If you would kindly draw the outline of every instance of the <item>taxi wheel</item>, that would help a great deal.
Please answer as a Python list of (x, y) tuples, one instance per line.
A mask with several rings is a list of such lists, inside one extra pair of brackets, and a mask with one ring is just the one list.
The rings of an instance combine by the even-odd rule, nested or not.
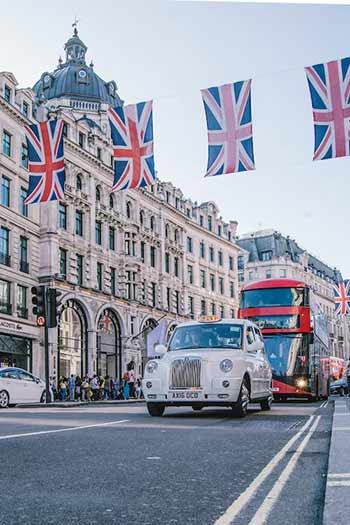
[(260, 404), (261, 410), (266, 411), (267, 411), (271, 410), (272, 402), (272, 396), (270, 396), (270, 397), (260, 402)]
[(246, 378), (244, 378), (242, 383), (240, 392), (238, 400), (232, 408), (235, 416), (243, 418), (247, 415), (249, 399), (250, 398), (250, 394), (248, 382)]
[(164, 414), (165, 406), (165, 405), (158, 403), (147, 403), (147, 408), (150, 416), (155, 417), (160, 417)]
[(7, 392), (3, 390), (4, 391), (0, 391), (0, 408), (7, 408), (9, 405), (9, 396)]
[(194, 411), (198, 411), (202, 410), (203, 407), (201, 406), (192, 406), (192, 408)]

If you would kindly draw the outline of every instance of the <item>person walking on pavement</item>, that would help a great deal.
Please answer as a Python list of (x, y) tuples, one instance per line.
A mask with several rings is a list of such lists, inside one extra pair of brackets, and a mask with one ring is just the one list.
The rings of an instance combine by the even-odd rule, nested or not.
[(123, 396), (125, 400), (128, 400), (130, 395), (129, 384), (128, 379), (129, 381), (129, 372), (125, 372), (123, 376)]
[(93, 378), (92, 378), (90, 383), (92, 394), (92, 400), (96, 400), (98, 399), (99, 387), (99, 383), (96, 374), (94, 374)]
[(62, 402), (63, 401), (65, 401), (66, 397), (67, 389), (67, 385), (64, 378), (62, 376), (59, 382), (59, 390)]
[(70, 397), (70, 401), (75, 401), (75, 390), (76, 380), (73, 374), (72, 373), (68, 381), (68, 382)]
[(77, 398), (80, 402), (82, 398), (82, 381), (79, 375), (78, 377), (77, 375), (76, 380), (75, 389)]
[(135, 372), (133, 368), (132, 367), (129, 371), (128, 383), (129, 387), (129, 395), (130, 397), (134, 397), (134, 393), (135, 377)]

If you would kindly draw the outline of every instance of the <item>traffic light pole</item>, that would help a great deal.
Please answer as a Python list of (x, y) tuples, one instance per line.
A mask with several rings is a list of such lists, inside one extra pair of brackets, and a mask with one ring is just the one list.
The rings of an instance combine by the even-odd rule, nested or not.
[[(49, 355), (49, 348), (48, 327), (47, 318), (45, 323), (44, 330), (44, 340), (45, 362), (45, 378), (46, 388), (45, 403), (48, 404), (51, 402), (50, 384)], [(47, 291), (48, 289), (46, 287), (46, 303), (47, 301)]]

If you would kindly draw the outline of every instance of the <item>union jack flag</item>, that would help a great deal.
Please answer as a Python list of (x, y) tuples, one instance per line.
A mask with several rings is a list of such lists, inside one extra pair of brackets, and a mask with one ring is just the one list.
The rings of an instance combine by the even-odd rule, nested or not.
[(149, 101), (123, 107), (110, 108), (108, 112), (111, 129), (111, 133), (113, 145), (114, 165), (115, 176), (112, 191), (128, 189), (134, 189), (152, 185), (155, 180), (155, 174), (153, 148), (153, 126), (152, 101)]
[(311, 97), (313, 112), (315, 144), (313, 160), (321, 160), (331, 158), (349, 156), (350, 120), (350, 58), (344, 58), (344, 59), (333, 61), (323, 64), (318, 64), (305, 68)]
[(337, 285), (333, 285), (334, 290), (335, 312), (336, 316), (345, 316), (346, 314), (350, 314), (350, 280), (346, 280), (341, 282)]
[(28, 166), (30, 174), (28, 194), (24, 204), (31, 204), (64, 199), (64, 187), (65, 177), (64, 162), (63, 139), (63, 128), (64, 124), (62, 119), (56, 119), (24, 127), (28, 149)]
[(251, 80), (247, 80), (201, 90), (206, 116), (208, 135), (208, 162), (206, 176), (211, 176), (251, 170), (255, 170), (253, 145), (251, 103)]

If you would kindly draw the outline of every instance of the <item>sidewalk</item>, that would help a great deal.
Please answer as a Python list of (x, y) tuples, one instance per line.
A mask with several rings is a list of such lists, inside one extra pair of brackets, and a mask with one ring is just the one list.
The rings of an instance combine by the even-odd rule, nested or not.
[(335, 400), (335, 409), (333, 418), (332, 433), (329, 458), (325, 503), (323, 519), (323, 525), (333, 525), (349, 522), (350, 516), (350, 397), (337, 397)]
[(141, 404), (145, 403), (145, 399), (130, 399), (128, 400), (109, 400), (89, 401), (91, 402), (83, 401), (55, 401), (51, 403), (47, 404), (43, 403), (25, 403), (17, 404), (15, 408), (40, 408), (44, 409), (49, 407), (52, 408), (67, 408), (88, 407), (104, 405), (110, 406), (117, 405), (128, 405)]

